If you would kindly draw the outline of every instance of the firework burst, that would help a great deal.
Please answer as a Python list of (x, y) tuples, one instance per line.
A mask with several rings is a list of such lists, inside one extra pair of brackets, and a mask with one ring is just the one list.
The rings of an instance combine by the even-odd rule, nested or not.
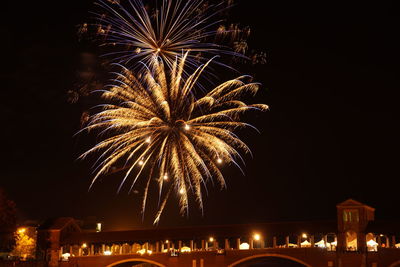
[[(137, 62), (143, 62), (147, 67), (151, 65), (155, 56), (160, 57), (170, 69), (173, 65), (176, 57), (182, 55), (190, 50), (191, 54), (186, 58), (186, 68), (195, 69), (201, 64), (208, 60), (205, 55), (217, 55), (228, 54), (240, 57), (239, 53), (217, 44), (212, 37), (218, 34), (217, 28), (220, 21), (215, 19), (216, 15), (228, 7), (223, 2), (214, 6), (202, 0), (161, 0), (161, 5), (153, 10), (143, 4), (142, 0), (130, 0), (123, 3), (117, 2), (111, 3), (103, 0), (96, 3), (104, 10), (104, 14), (98, 15), (99, 21), (96, 32), (102, 36), (105, 44), (117, 47), (117, 51), (107, 54), (114, 57), (114, 60), (127, 66), (138, 66)], [(219, 62), (218, 64), (227, 66)]]
[(240, 114), (249, 110), (267, 110), (268, 106), (261, 104), (248, 105), (238, 99), (246, 93), (255, 94), (260, 86), (256, 83), (247, 83), (248, 75), (224, 82), (201, 97), (194, 97), (194, 87), (208, 63), (198, 68), (186, 79), (181, 78), (188, 58), (187, 52), (182, 58), (174, 61), (170, 70), (165, 67), (163, 61), (154, 60), (153, 67), (137, 76), (124, 67), (109, 88), (103, 92), (102, 97), (114, 104), (104, 105), (102, 110), (91, 118), (86, 130), (99, 129), (109, 136), (81, 156), (83, 157), (94, 152), (102, 151), (97, 164), (96, 175), (92, 182), (92, 186), (98, 177), (109, 172), (113, 165), (124, 163), (126, 172), (119, 189), (129, 181), (131, 191), (141, 176), (146, 180), (142, 210), (144, 212), (148, 195), (148, 190), (152, 180), (157, 182), (159, 189), (160, 207), (153, 223), (157, 223), (171, 193), (176, 194), (178, 198), (182, 215), (188, 210), (189, 196), (193, 195), (202, 210), (203, 205), (202, 194), (208, 180), (217, 180), (221, 186), (225, 187), (225, 180), (220, 170), (221, 164), (233, 164), (240, 168), (242, 158), (239, 152), (250, 153), (250, 149), (233, 133), (233, 129), (250, 126), (240, 120)]

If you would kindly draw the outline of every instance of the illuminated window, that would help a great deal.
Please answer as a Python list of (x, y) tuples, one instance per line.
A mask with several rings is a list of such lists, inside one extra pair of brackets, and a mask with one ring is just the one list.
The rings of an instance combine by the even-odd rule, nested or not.
[(357, 234), (353, 231), (347, 231), (346, 234), (346, 250), (349, 251), (357, 251), (358, 249)]
[(343, 213), (343, 218), (344, 222), (350, 222), (352, 223), (359, 222), (359, 215), (358, 210), (345, 210)]

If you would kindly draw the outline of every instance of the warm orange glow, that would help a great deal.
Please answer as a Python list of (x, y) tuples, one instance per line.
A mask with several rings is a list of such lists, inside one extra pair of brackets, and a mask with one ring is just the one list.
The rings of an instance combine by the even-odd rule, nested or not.
[(311, 247), (311, 243), (306, 240), (303, 242), (301, 242), (301, 247)]
[(86, 242), (85, 244), (84, 242), (82, 245), (82, 248), (86, 248), (87, 246)]
[(65, 253), (61, 255), (62, 260), (67, 261), (71, 255), (70, 253)]
[(191, 252), (191, 249), (189, 247), (183, 246), (180, 250), (180, 252), (185, 253)]
[(247, 243), (241, 243), (239, 247), (240, 250), (248, 250), (250, 247), (251, 246)]
[(367, 244), (368, 247), (374, 247), (378, 245), (378, 243), (372, 239), (368, 241)]
[(152, 253), (152, 250), (147, 250), (144, 248), (142, 249), (137, 251), (138, 254), (143, 255), (146, 253), (149, 255), (153, 254)]
[(213, 242), (214, 240), (213, 236), (212, 238), (211, 236), (209, 239), (209, 242)]
[(254, 237), (253, 235), (254, 240), (259, 241), (261, 238), (260, 234), (254, 234)]
[(223, 162), (221, 158), (218, 158), (217, 161), (217, 163), (221, 164)]
[(22, 234), (26, 232), (26, 228), (19, 228), (18, 231), (19, 234)]
[(302, 236), (302, 238), (307, 238), (307, 234), (303, 233)]

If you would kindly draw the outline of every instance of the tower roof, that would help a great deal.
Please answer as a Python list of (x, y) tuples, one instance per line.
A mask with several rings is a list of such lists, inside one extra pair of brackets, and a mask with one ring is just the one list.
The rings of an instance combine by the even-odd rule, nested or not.
[(336, 205), (337, 208), (342, 207), (359, 207), (361, 206), (365, 208), (369, 209), (373, 211), (376, 209), (372, 207), (360, 202), (350, 198)]
[(47, 219), (44, 223), (39, 226), (39, 230), (61, 230), (65, 228), (67, 226), (72, 224), (76, 228), (80, 230), (79, 226), (76, 223), (75, 219), (71, 217), (60, 217), (56, 218), (53, 218)]

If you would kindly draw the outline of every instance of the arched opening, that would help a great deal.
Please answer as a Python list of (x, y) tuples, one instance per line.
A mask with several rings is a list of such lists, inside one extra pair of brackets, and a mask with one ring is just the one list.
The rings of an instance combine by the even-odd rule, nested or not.
[(312, 267), (312, 266), (298, 259), (289, 256), (277, 254), (259, 254), (261, 255), (256, 255), (244, 258), (228, 266), (229, 267)]
[(346, 250), (349, 251), (356, 251), (358, 250), (358, 246), (357, 233), (353, 231), (347, 231), (346, 234)]
[(390, 241), (389, 236), (388, 236), (384, 234), (380, 234), (378, 238), (378, 242), (380, 247), (385, 248), (390, 247)]
[(370, 251), (377, 251), (378, 243), (376, 242), (376, 238), (374, 234), (372, 233), (368, 233), (366, 236), (366, 242), (367, 250)]
[(125, 260), (122, 260), (111, 264), (106, 266), (107, 267), (166, 267), (165, 265), (158, 263), (157, 262), (145, 259), (129, 259)]

